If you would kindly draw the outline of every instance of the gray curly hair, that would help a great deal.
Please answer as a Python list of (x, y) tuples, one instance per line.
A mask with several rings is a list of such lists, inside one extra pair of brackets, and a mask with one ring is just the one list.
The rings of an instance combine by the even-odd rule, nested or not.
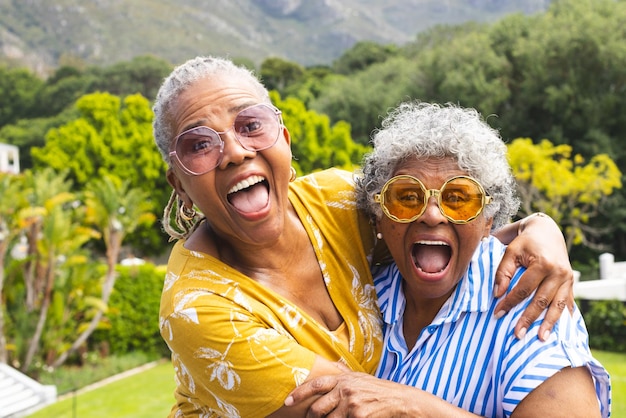
[(404, 102), (390, 112), (382, 124), (382, 129), (375, 131), (372, 137), (373, 151), (364, 157), (360, 175), (356, 179), (357, 205), (375, 220), (383, 216), (379, 203), (375, 202), (374, 197), (392, 176), (398, 164), (406, 159), (416, 157), (420, 159), (450, 157), (454, 158), (458, 163), (459, 168), (479, 181), (488, 195), (493, 198), (492, 203), (486, 206), (483, 212), (486, 218), (493, 218), (492, 230), (496, 230), (510, 221), (511, 217), (517, 213), (519, 206), (519, 200), (516, 194), (516, 184), (506, 157), (507, 149), (498, 132), (489, 126), (476, 110), (457, 106), (453, 104), (442, 105), (416, 102)]
[[(253, 72), (244, 67), (237, 66), (232, 61), (223, 58), (208, 56), (200, 56), (189, 60), (175, 68), (162, 84), (157, 94), (153, 108), (154, 115), (153, 126), (153, 133), (156, 144), (163, 159), (170, 166), (171, 162), (169, 154), (172, 140), (176, 134), (173, 130), (171, 120), (171, 111), (176, 106), (178, 97), (197, 81), (210, 77), (223, 76), (239, 77), (243, 83), (249, 83), (262, 99), (270, 103), (269, 93)], [(174, 190), (164, 210), (162, 224), (165, 231), (170, 236), (170, 240), (188, 237), (200, 224), (205, 217), (191, 208), (184, 211), (189, 212), (188, 216), (181, 216), (183, 205)]]
[(171, 142), (176, 133), (172, 131), (170, 112), (177, 102), (178, 97), (191, 85), (199, 80), (215, 76), (231, 76), (240, 77), (242, 81), (250, 82), (257, 90), (258, 95), (269, 103), (270, 101), (268, 91), (251, 70), (241, 66), (238, 66), (228, 59), (210, 56), (200, 56), (189, 60), (174, 69), (164, 81), (158, 91), (153, 107), (154, 116), (153, 125), (153, 133), (156, 144), (165, 162), (169, 165), (171, 164), (169, 154)]

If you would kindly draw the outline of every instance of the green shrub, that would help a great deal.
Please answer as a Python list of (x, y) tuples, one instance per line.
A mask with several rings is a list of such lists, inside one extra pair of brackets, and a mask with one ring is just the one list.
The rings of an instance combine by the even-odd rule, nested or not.
[(107, 317), (110, 328), (96, 331), (92, 339), (92, 348), (98, 349), (104, 355), (108, 354), (123, 355), (134, 351), (138, 351), (165, 356), (169, 355), (169, 351), (159, 333), (159, 322), (158, 318), (161, 292), (165, 273), (165, 269), (148, 263), (140, 266), (118, 266), (117, 271), (119, 275), (109, 302), (109, 309)]
[(617, 352), (626, 352), (626, 306), (622, 301), (615, 300), (586, 301), (580, 305), (587, 327), (589, 334), (589, 343), (592, 348), (602, 350)]

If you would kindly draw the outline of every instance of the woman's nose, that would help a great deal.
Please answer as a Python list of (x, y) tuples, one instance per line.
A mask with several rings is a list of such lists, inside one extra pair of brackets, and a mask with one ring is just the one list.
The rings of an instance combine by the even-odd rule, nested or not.
[(430, 196), (426, 204), (425, 210), (419, 220), (425, 223), (430, 226), (434, 226), (438, 224), (447, 222), (447, 219), (443, 215), (440, 210), (437, 198), (434, 196)]
[(256, 155), (256, 151), (244, 148), (236, 137), (234, 131), (230, 130), (229, 131), (221, 134), (221, 138), (224, 144), (223, 156), (219, 166), (221, 169), (226, 168), (229, 164), (233, 164), (237, 165), (243, 163), (248, 158), (252, 158)]

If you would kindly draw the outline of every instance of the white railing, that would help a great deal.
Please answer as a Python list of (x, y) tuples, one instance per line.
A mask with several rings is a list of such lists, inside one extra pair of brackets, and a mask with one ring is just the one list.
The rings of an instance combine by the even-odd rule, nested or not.
[(600, 279), (596, 280), (580, 281), (578, 280), (580, 273), (575, 271), (574, 292), (575, 297), (590, 300), (602, 300), (615, 299), (626, 302), (626, 262), (615, 262), (613, 254), (608, 253), (600, 254), (599, 261)]

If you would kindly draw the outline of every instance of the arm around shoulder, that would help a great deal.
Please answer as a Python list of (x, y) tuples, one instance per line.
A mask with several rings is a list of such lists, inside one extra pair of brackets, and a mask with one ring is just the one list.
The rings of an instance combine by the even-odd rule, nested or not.
[[(288, 405), (290, 406), (284, 405), (272, 414), (267, 417), (269, 418), (289, 418), (306, 417), (307, 412), (312, 403), (316, 401), (320, 396), (311, 396), (311, 397), (301, 402)], [(319, 356), (317, 356), (310, 372), (304, 383), (309, 382), (317, 378), (325, 375), (332, 376), (336, 375), (342, 372), (342, 368), (338, 363), (332, 362)]]

